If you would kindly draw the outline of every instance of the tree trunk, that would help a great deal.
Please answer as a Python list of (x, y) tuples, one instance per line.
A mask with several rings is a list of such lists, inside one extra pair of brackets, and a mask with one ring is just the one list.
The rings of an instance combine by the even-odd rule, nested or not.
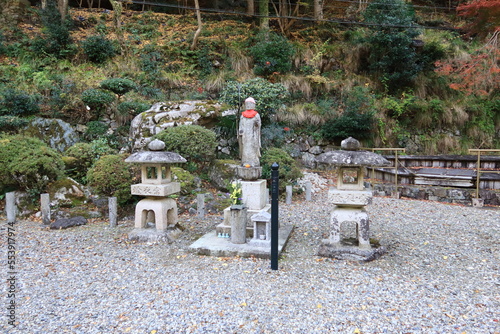
[(250, 15), (254, 15), (255, 13), (254, 0), (247, 0), (247, 14)]
[(261, 31), (268, 31), (269, 29), (269, 0), (260, 0), (259, 3), (260, 26)]
[(314, 19), (317, 20), (323, 20), (323, 0), (314, 0)]
[(196, 47), (197, 41), (200, 34), (202, 30), (202, 23), (200, 9), (198, 0), (195, 0), (195, 6), (198, 24), (198, 28), (194, 35), (192, 44), (190, 48), (192, 50), (194, 50)]
[(64, 22), (66, 19), (67, 14), (68, 16), (68, 0), (57, 0), (58, 5), (58, 9), (60, 13), (62, 22)]
[(113, 8), (113, 21), (115, 28), (115, 29), (120, 46), (121, 50), (121, 53), (124, 54), (124, 46), (123, 35), (121, 27), (121, 16), (123, 8), (123, 5), (121, 1), (114, 0), (110, 0), (111, 4)]

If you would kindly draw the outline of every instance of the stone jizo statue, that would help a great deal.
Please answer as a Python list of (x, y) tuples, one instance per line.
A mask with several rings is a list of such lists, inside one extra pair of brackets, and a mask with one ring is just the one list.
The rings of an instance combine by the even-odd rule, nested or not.
[(261, 118), (257, 111), (254, 110), (255, 106), (255, 101), (251, 96), (245, 100), (245, 109), (240, 118), (239, 131), (238, 136), (242, 167), (260, 167), (261, 132)]

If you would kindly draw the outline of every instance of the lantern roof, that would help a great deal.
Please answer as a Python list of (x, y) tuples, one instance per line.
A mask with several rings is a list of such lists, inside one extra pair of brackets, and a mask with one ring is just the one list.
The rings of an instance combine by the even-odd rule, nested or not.
[(321, 154), (316, 159), (318, 163), (326, 164), (336, 166), (344, 167), (353, 166), (387, 166), (391, 163), (381, 155), (372, 152), (359, 150), (361, 144), (355, 138), (350, 137), (342, 141), (341, 146), (341, 150), (332, 151)]
[(156, 139), (148, 144), (149, 151), (143, 151), (134, 153), (124, 160), (125, 162), (134, 163), (149, 163), (153, 164), (160, 163), (164, 164), (179, 163), (184, 163), (188, 161), (177, 153), (173, 152), (163, 151), (165, 145), (163, 141)]

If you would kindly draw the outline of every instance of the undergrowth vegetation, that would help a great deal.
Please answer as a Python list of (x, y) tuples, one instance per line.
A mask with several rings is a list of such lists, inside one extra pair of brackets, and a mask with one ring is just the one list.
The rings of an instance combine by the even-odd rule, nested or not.
[[(458, 29), (422, 29), (421, 25), (449, 28), (455, 17), (443, 16), (431, 21), (404, 1), (379, 0), (352, 14), (368, 24), (363, 26), (308, 22), (297, 23), (285, 37), (276, 28), (265, 34), (249, 21), (203, 13), (203, 29), (195, 49), (191, 45), (197, 24), (194, 16), (124, 10), (118, 25), (111, 11), (71, 9), (65, 20), (49, 5), (46, 10), (30, 7), (19, 24), (0, 28), (0, 126), (4, 135), (17, 133), (34, 116), (63, 119), (73, 125), (83, 124), (85, 129), (81, 137), (85, 145), (66, 152), (67, 173), (84, 183), (89, 181), (84, 169), (93, 167), (98, 159), (95, 140), (102, 140), (115, 152), (127, 146), (128, 128), (133, 117), (158, 101), (191, 99), (216, 100), (238, 108), (247, 96), (254, 96), (263, 119), (263, 145), (265, 149), (280, 147), (295, 135), (302, 134), (337, 146), (345, 136), (353, 136), (363, 141), (363, 146), (407, 147), (410, 153), (436, 154), (466, 153), (468, 148), (497, 148), (499, 143), (500, 129), (498, 34), (475, 39), (465, 38)], [(164, 138), (173, 150), (187, 149), (183, 153), (192, 159), (192, 165), (187, 167), (193, 171), (215, 157), (215, 137), (203, 137), (201, 130), (191, 130), (201, 138), (199, 145), (192, 141), (181, 147), (175, 146), (177, 129)], [(218, 136), (235, 134), (234, 117), (219, 118)]]

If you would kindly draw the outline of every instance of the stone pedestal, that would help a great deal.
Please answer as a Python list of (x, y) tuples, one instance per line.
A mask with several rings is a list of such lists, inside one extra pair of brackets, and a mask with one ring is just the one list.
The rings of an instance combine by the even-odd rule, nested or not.
[[(160, 198), (148, 197), (138, 202), (135, 211), (135, 228), (142, 229), (147, 228), (149, 223), (154, 223), (157, 231), (165, 231), (170, 226), (175, 226), (178, 220), (176, 200), (169, 198)], [(154, 220), (153, 222), (148, 222), (148, 217)], [(151, 211), (154, 215), (148, 215)]]
[(359, 243), (359, 247), (363, 249), (371, 249), (369, 238), (369, 219), (365, 208), (336, 206), (332, 211), (331, 216), (331, 225), (330, 238), (324, 241), (330, 245), (341, 247), (340, 229), (341, 223), (352, 222), (356, 223), (357, 229), (357, 238)]

